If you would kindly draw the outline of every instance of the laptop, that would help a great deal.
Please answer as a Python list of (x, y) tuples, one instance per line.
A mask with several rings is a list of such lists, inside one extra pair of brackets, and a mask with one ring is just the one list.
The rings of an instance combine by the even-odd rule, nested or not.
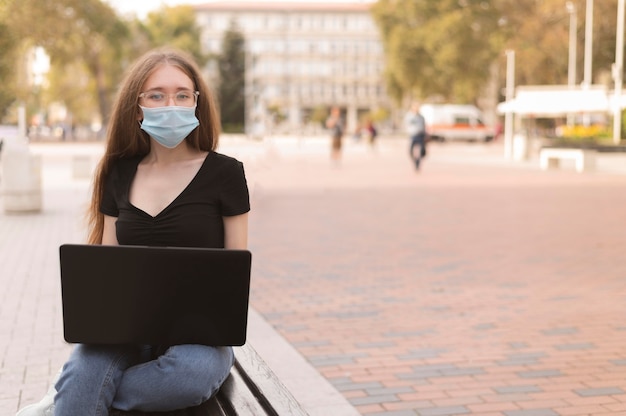
[(223, 249), (65, 244), (60, 246), (60, 265), (64, 334), (65, 341), (71, 343), (106, 344), (136, 344), (159, 345), (198, 344), (217, 346), (242, 346), (246, 340), (251, 264), (251, 253), (247, 250), (233, 250)]

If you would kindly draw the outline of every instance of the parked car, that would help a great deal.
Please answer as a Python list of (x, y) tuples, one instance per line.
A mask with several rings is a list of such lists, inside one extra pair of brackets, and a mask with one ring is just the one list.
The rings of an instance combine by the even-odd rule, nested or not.
[(481, 110), (472, 105), (442, 104), (422, 104), (420, 111), (424, 117), (428, 134), (431, 140), (448, 141), (480, 141), (487, 142), (492, 140), (495, 135), (495, 131), (494, 127), (485, 125), (483, 121), (483, 116)]

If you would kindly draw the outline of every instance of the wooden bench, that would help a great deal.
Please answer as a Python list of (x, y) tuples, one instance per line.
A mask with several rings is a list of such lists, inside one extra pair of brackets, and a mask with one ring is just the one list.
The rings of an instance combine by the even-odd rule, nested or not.
[(117, 410), (111, 411), (109, 416), (265, 416), (308, 416), (306, 412), (251, 346), (235, 347), (235, 364), (229, 376), (215, 396), (199, 406), (170, 412), (124, 412)]
[(575, 170), (578, 172), (591, 171), (595, 169), (596, 152), (595, 150), (576, 148), (555, 148), (547, 147), (541, 149), (539, 153), (540, 166), (543, 171), (552, 168), (558, 168), (560, 165), (560, 161), (564, 159), (570, 159), (574, 161), (575, 165)]

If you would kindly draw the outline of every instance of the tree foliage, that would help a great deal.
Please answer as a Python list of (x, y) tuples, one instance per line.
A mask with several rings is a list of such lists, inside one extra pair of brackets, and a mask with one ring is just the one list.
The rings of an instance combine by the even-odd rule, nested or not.
[(221, 114), (222, 125), (226, 128), (229, 126), (243, 126), (245, 115), (245, 40), (243, 35), (239, 30), (235, 22), (231, 22), (229, 29), (225, 33), (222, 42), (222, 52), (218, 58), (218, 68), (220, 80), (219, 91), (218, 95)]
[(138, 56), (153, 48), (167, 45), (185, 50), (190, 53), (203, 65), (207, 58), (201, 52), (200, 31), (196, 23), (193, 9), (187, 6), (165, 7), (149, 14), (145, 22), (122, 18), (103, 0), (3, 0), (0, 5), (0, 76), (4, 80), (15, 78), (14, 88), (4, 88), (0, 94), (0, 115), (17, 98), (24, 100), (32, 99), (33, 94), (26, 82), (20, 80), (14, 75), (25, 73), (23, 56), (31, 46), (43, 47), (52, 60), (46, 88), (37, 98), (37, 105), (45, 106), (53, 102), (60, 102), (67, 107), (73, 121), (80, 124), (92, 123), (95, 113), (106, 127), (112, 102), (125, 70)]
[(154, 12), (149, 13), (145, 23), (141, 24), (142, 29), (146, 35), (150, 48), (168, 46), (183, 50), (192, 55), (200, 66), (204, 66), (208, 62), (208, 57), (203, 51), (200, 43), (201, 29), (197, 24), (194, 9), (190, 6), (179, 6), (171, 7), (163, 6), (162, 8)]
[[(511, 29), (506, 41), (506, 47), (516, 51), (516, 84), (521, 85), (566, 84), (568, 76), (569, 34), (570, 16), (562, 0), (547, 0), (541, 1), (525, 0), (511, 1), (514, 8), (506, 14), (506, 23)], [(593, 78), (592, 83), (602, 83), (615, 60), (617, 0), (594, 1), (593, 26)], [(581, 83), (583, 76), (586, 21), (586, 0), (573, 0), (577, 12), (577, 83)]]
[(18, 42), (15, 36), (11, 32), (8, 26), (4, 20), (0, 18), (0, 80), (2, 80), (3, 87), (0, 90), (0, 121), (6, 112), (15, 99), (16, 95), (17, 80), (15, 64), (18, 54)]
[[(438, 97), (454, 102), (475, 102), (491, 78), (491, 68), (500, 68), (502, 87), (504, 76), (504, 50), (509, 49), (516, 51), (516, 83), (520, 85), (543, 84), (563, 84), (567, 83), (569, 34), (569, 14), (563, 0), (379, 0), (372, 8), (372, 16), (380, 29), (387, 60), (385, 76), (388, 90), (398, 102), (407, 97), (429, 98)], [(616, 12), (617, 0), (605, 0), (594, 4), (594, 37), (593, 48), (594, 82), (599, 82), (610, 68), (615, 56)], [(578, 83), (582, 80), (584, 34), (585, 30), (585, 0), (575, 0), (578, 16)]]
[[(64, 97), (84, 94), (93, 98), (90, 103), (96, 103), (94, 110), (100, 114), (103, 121), (107, 120), (115, 84), (122, 70), (121, 47), (128, 36), (126, 25), (118, 17), (111, 7), (99, 0), (14, 0), (7, 6), (6, 21), (12, 33), (26, 45), (43, 47), (51, 58), (52, 72), (57, 78), (53, 77), (50, 81), (51, 89), (47, 92), (60, 101), (64, 101), (71, 112), (80, 113), (81, 107), (72, 107), (72, 101)], [(67, 83), (68, 74), (63, 71), (70, 67), (69, 73), (77, 76), (75, 84)], [(89, 77), (91, 82), (81, 82), (84, 76)], [(84, 100), (79, 100), (80, 106), (84, 105)], [(56, 82), (59, 77), (63, 82)], [(58, 88), (63, 83), (63, 89)]]
[(380, 0), (372, 8), (373, 15), (380, 28), (387, 57), (387, 70), (386, 75), (389, 85), (389, 89), (398, 101), (405, 95), (422, 97), (441, 96), (445, 99), (465, 101), (475, 99), (475, 92), (486, 83), (490, 76), (489, 68), (498, 53), (491, 45), (493, 39), (490, 35), (498, 28), (498, 11), (487, 1), (457, 0)]

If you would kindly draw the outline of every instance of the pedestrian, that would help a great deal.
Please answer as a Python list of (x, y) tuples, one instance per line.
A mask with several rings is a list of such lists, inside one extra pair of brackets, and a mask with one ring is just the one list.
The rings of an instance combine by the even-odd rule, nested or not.
[(335, 163), (339, 162), (341, 158), (342, 146), (342, 139), (344, 134), (345, 128), (343, 119), (341, 115), (341, 111), (339, 107), (335, 106), (331, 108), (330, 114), (326, 121), (326, 127), (330, 130), (331, 134), (331, 158)]
[(378, 135), (377, 129), (376, 128), (372, 120), (368, 119), (365, 126), (365, 129), (367, 133), (368, 141), (370, 145), (371, 148), (374, 148), (376, 139)]
[(409, 110), (404, 117), (404, 124), (407, 135), (408, 134), (410, 141), (409, 153), (414, 163), (416, 169), (419, 170), (421, 160), (426, 154), (426, 129), (425, 120), (420, 111), (420, 107), (419, 103), (412, 103)]
[[(107, 136), (106, 150), (94, 178), (92, 199), (89, 210), (88, 240), (89, 244), (173, 246), (247, 249), (249, 195), (242, 162), (218, 152), (219, 119), (212, 94), (200, 74), (199, 68), (187, 54), (173, 50), (159, 49), (147, 53), (132, 67), (123, 84), (113, 110)], [(18, 416), (53, 415), (105, 416), (113, 409), (124, 411), (163, 412), (196, 406), (208, 400), (227, 378), (234, 360), (232, 347), (215, 347), (200, 345), (94, 345), (76, 344), (55, 384), (41, 402), (22, 409)], [(115, 299), (111, 299), (111, 307), (115, 309)]]

